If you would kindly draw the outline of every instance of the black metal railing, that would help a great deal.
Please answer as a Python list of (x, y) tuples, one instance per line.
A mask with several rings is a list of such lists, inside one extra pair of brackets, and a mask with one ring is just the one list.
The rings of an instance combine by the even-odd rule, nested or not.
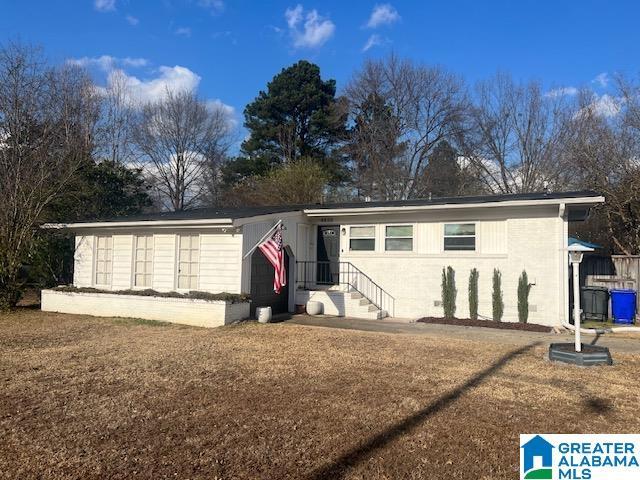
[(359, 293), (378, 308), (387, 312), (390, 316), (394, 316), (395, 304), (395, 298), (383, 289), (367, 275), (350, 262), (310, 261), (296, 261), (296, 286), (306, 289), (313, 289), (319, 286), (344, 285)]

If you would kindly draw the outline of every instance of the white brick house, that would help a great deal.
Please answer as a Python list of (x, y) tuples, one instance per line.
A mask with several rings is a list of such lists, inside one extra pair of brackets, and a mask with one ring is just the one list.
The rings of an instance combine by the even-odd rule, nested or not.
[[(408, 318), (442, 315), (440, 282), (442, 267), (452, 266), (457, 274), (457, 317), (468, 316), (467, 288), (470, 269), (479, 270), (479, 315), (491, 317), (491, 278), (494, 267), (501, 271), (506, 321), (517, 321), (517, 279), (525, 269), (533, 286), (530, 295), (530, 323), (557, 325), (568, 317), (568, 266), (567, 259), (568, 221), (584, 221), (591, 207), (605, 200), (594, 192), (569, 192), (445, 198), (407, 201), (232, 209), (208, 209), (143, 215), (106, 221), (52, 225), (48, 227), (71, 229), (76, 235), (74, 285), (107, 291), (137, 289), (185, 292), (196, 291), (252, 294), (252, 307), (270, 305), (276, 311), (293, 311), (295, 305), (311, 299), (322, 301), (326, 313), (373, 318), (389, 315)], [(285, 224), (284, 242), (288, 256), (288, 287), (278, 296), (271, 291), (272, 269), (258, 251), (243, 261), (243, 257), (279, 219)], [(102, 307), (86, 307), (90, 314), (113, 314), (101, 311)], [(55, 310), (65, 312), (64, 299), (55, 303)], [(212, 324), (221, 324), (230, 319), (219, 318)]]

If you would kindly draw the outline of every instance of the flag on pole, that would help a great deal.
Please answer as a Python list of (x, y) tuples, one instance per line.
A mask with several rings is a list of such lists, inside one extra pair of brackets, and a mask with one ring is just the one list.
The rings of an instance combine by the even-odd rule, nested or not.
[(283, 226), (279, 225), (271, 236), (258, 246), (258, 247), (275, 269), (273, 286), (275, 293), (279, 294), (282, 287), (286, 285), (286, 274), (284, 262), (284, 257), (282, 233)]

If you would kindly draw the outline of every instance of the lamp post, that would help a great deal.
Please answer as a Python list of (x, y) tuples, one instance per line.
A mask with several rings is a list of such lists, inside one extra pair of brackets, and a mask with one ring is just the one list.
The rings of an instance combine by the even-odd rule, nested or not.
[(573, 290), (574, 306), (573, 310), (575, 337), (575, 352), (581, 352), (581, 344), (580, 319), (581, 315), (580, 300), (579, 271), (579, 266), (583, 258), (584, 252), (589, 252), (594, 251), (594, 249), (577, 243), (573, 243), (568, 247), (569, 255), (569, 259), (571, 263), (573, 272)]

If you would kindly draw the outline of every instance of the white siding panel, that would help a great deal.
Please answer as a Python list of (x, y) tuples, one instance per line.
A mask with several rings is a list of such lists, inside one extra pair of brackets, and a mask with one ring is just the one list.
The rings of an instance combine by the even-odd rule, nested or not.
[(154, 234), (154, 241), (153, 279), (153, 289), (160, 291), (171, 291), (175, 290), (175, 268), (176, 246), (176, 234)]
[(506, 221), (482, 221), (477, 226), (476, 231), (480, 244), (480, 251), (484, 254), (507, 254), (507, 248)]
[(200, 240), (200, 267), (199, 290), (215, 293), (221, 292), (240, 293), (242, 235), (236, 234), (202, 234)]
[(113, 253), (112, 276), (112, 290), (122, 290), (131, 288), (132, 284), (132, 267), (133, 235), (113, 235)]
[(75, 240), (74, 265), (74, 285), (77, 287), (92, 287), (93, 263), (93, 252), (94, 236), (90, 235), (76, 235)]

